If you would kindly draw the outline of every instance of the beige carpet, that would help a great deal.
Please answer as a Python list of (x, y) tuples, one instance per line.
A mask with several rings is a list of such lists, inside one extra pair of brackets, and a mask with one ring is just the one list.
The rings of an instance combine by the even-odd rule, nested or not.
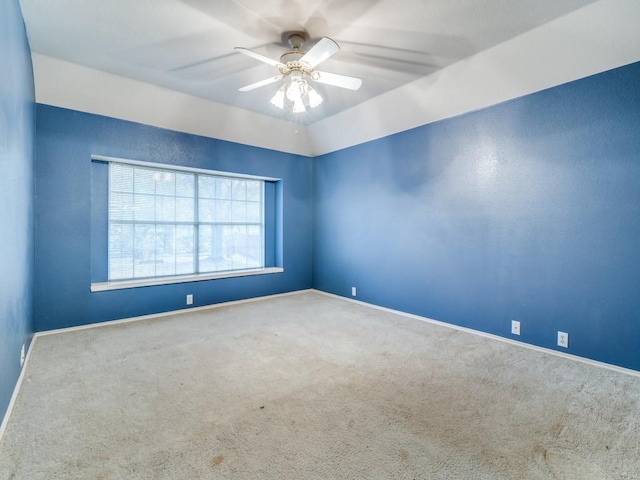
[(20, 393), (0, 448), (0, 478), (20, 480), (61, 479), (635, 479), (640, 478), (640, 378), (377, 310), (314, 292), (302, 293), (148, 320), (39, 337), (35, 342)]

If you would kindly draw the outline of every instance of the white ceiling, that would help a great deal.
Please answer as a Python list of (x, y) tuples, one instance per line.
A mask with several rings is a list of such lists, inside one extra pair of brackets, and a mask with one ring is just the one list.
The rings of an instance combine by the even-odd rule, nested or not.
[[(20, 0), (33, 56), (38, 101), (311, 156), (320, 154), (570, 80), (640, 59), (640, 38), (636, 32), (640, 14), (638, 0), (174, 0)], [(287, 50), (282, 39), (283, 31), (305, 30), (310, 37), (306, 48), (325, 35), (339, 42), (342, 50), (321, 65), (322, 70), (363, 78), (363, 87), (355, 92), (324, 85), (316, 85), (326, 101), (317, 108), (298, 115), (278, 110), (268, 102), (279, 85), (274, 84), (242, 94), (237, 88), (277, 74), (275, 68), (235, 52), (232, 47), (243, 46), (275, 59)], [(210, 126), (197, 125), (202, 119)]]

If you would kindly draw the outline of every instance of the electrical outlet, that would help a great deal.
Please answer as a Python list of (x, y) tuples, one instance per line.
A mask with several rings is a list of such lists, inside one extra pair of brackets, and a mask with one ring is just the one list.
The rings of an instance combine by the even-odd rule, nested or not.
[(568, 336), (569, 334), (565, 332), (558, 331), (557, 340), (557, 345), (561, 347), (568, 348)]
[(520, 335), (520, 322), (518, 321), (512, 320), (511, 325), (511, 333), (515, 335)]
[(186, 299), (186, 304), (188, 305), (192, 305), (193, 303), (193, 294), (187, 294)]
[(25, 346), (26, 345), (22, 344), (20, 354), (20, 365), (21, 367), (24, 365), (25, 357)]
[(354, 287), (356, 286), (352, 287), (352, 291), (351, 292), (352, 296), (354, 296), (355, 298), (356, 294), (356, 287)]

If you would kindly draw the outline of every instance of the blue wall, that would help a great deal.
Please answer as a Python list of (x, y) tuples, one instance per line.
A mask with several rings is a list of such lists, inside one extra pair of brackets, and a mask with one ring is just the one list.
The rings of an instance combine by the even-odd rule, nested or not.
[[(37, 331), (47, 330), (186, 308), (185, 294), (194, 294), (194, 307), (228, 301), (310, 288), (312, 284), (312, 159), (148, 126), (45, 105), (37, 105), (36, 173), (36, 265), (35, 322)], [(91, 232), (92, 180), (90, 158), (92, 154), (278, 178), (282, 179), (283, 209), (283, 273), (90, 293), (92, 258)]]
[[(504, 103), (313, 159), (256, 148), (43, 105), (37, 109), (36, 210), (36, 272), (35, 313), (37, 331), (185, 308), (185, 294), (194, 293), (196, 306), (313, 287), (348, 297), (354, 285), (361, 300), (640, 371), (640, 248), (640, 64), (635, 64)], [(91, 153), (102, 155), (283, 178), (284, 191), (284, 274), (280, 274), (91, 293)], [(566, 350), (556, 346), (557, 330), (569, 332), (570, 346)], [(509, 334), (512, 319), (522, 322), (522, 336)]]
[[(359, 300), (610, 363), (640, 371), (640, 64), (634, 64), (458, 117), (449, 119), (320, 157), (314, 161), (314, 287), (348, 297), (356, 285)], [(557, 330), (569, 332), (569, 350), (556, 347)], [(510, 321), (521, 320), (522, 336), (510, 335)]]
[(0, 419), (4, 415), (20, 372), (20, 349), (23, 344), (28, 348), (33, 330), (32, 300), (33, 296), (33, 169), (34, 117), (35, 110), (33, 77), (30, 53), (18, 0), (0, 1), (0, 50), (2, 61), (0, 68)]

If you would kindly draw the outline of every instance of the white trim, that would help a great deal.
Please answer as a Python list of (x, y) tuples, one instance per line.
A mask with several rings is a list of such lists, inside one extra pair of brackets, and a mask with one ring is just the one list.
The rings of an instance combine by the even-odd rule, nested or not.
[(252, 175), (212, 170), (167, 164), (134, 160), (91, 154), (91, 161), (96, 161), (112, 163), (116, 163), (167, 170), (188, 172), (227, 177), (259, 180), (273, 182), (277, 182), (282, 180), (281, 178), (267, 177)]
[(2, 445), (3, 437), (11, 415), (16, 404), (20, 389), (24, 379), (26, 369), (30, 359), (34, 344), (36, 340), (36, 333), (32, 337), (27, 353), (18, 378), (8, 405), (0, 425), (0, 445)]
[(543, 347), (538, 346), (465, 327), (455, 325), (425, 317), (396, 310), (376, 305), (330, 293), (312, 289), (315, 292), (338, 299), (394, 314), (448, 328), (477, 335), (483, 337), (517, 346), (579, 362), (593, 366), (606, 369), (640, 378), (640, 371), (630, 369), (562, 352)]
[(396, 310), (344, 297), (315, 289), (301, 290), (240, 300), (226, 302), (210, 305), (122, 319), (38, 332), (33, 335), (24, 363), (2, 422), (0, 426), (0, 445), (19, 393), (35, 342), (39, 337), (63, 333), (110, 326), (169, 316), (173, 315), (207, 310), (269, 299), (290, 296), (310, 292), (316, 293), (409, 318), (464, 332), (507, 343), (516, 346), (521, 347), (602, 368), (640, 378), (640, 372), (625, 368), (529, 344), (475, 330)]
[(279, 273), (285, 272), (283, 267), (267, 267), (266, 268), (246, 270), (228, 271), (215, 273), (170, 277), (148, 278), (137, 280), (130, 280), (92, 283), (90, 287), (90, 292), (98, 292), (123, 289), (152, 286), (192, 282), (208, 280), (249, 276)]
[(150, 320), (179, 314), (195, 312), (254, 302), (269, 299), (284, 297), (314, 291), (313, 289), (300, 290), (270, 295), (249, 298), (190, 308), (176, 310), (140, 316), (94, 323), (83, 325), (50, 330), (35, 333), (34, 338), (38, 337), (83, 330), (123, 324), (145, 320)]

